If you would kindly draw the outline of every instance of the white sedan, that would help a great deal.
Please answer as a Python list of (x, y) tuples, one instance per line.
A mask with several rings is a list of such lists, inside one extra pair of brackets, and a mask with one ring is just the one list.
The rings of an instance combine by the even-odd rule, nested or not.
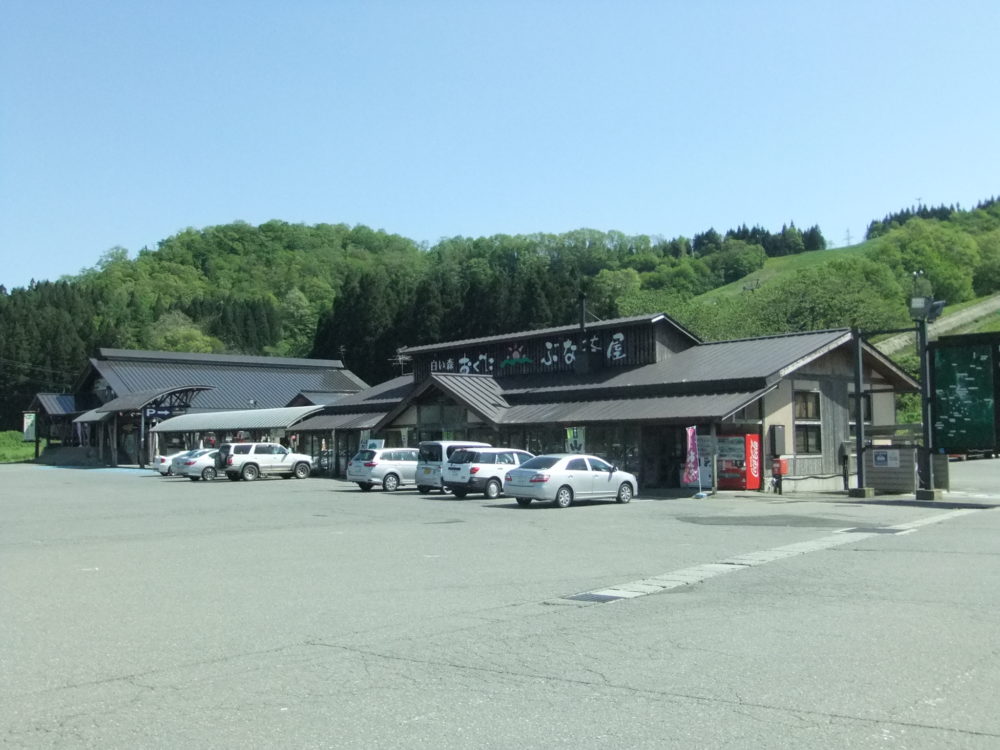
[(505, 475), (504, 493), (515, 498), (520, 506), (529, 506), (533, 500), (548, 501), (561, 508), (569, 507), (574, 501), (604, 498), (613, 498), (619, 503), (628, 503), (637, 492), (637, 480), (633, 474), (623, 471), (596, 456), (576, 454), (548, 454), (534, 457)]
[(164, 455), (157, 455), (155, 459), (155, 467), (162, 476), (173, 475), (173, 460), (186, 455), (191, 452), (188, 450), (184, 450)]
[(186, 476), (193, 481), (200, 479), (212, 480), (217, 477), (216, 461), (219, 451), (212, 449), (203, 449), (194, 451), (188, 457), (182, 460), (179, 467), (175, 473), (181, 476)]

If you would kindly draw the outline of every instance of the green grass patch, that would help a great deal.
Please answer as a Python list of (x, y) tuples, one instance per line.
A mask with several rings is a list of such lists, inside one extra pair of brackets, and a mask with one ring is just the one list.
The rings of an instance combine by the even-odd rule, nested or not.
[[(22, 431), (2, 431), (0, 435), (0, 463), (15, 463), (29, 461), (33, 461), (35, 456), (35, 444), (31, 442), (24, 442)], [(45, 440), (41, 446), (44, 448)]]
[(699, 300), (707, 300), (716, 297), (738, 295), (755, 286), (762, 286), (778, 278), (792, 275), (798, 271), (815, 266), (824, 264), (834, 260), (862, 254), (871, 246), (866, 242), (854, 246), (802, 253), (794, 255), (768, 258), (762, 268), (732, 283), (713, 289), (698, 297)]

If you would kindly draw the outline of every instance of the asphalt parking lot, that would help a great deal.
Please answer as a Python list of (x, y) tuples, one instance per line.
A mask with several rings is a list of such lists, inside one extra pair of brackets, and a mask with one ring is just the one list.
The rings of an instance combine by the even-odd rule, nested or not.
[(972, 502), (931, 508), (915, 504), (734, 494), (709, 498), (639, 498), (627, 505), (594, 501), (563, 510), (539, 505), (520, 509), (513, 500), (359, 491), (353, 485), (325, 479), (192, 482), (147, 471), (0, 466), (0, 667), (0, 736), (9, 747), (650, 747), (997, 747), (1000, 725), (992, 700), (999, 687), (1000, 517), (984, 491), (963, 490)]

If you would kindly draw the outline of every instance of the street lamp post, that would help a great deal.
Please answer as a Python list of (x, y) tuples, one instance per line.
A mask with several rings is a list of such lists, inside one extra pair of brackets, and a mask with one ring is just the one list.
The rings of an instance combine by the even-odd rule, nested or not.
[(913, 273), (914, 283), (914, 293), (910, 301), (910, 316), (916, 325), (917, 341), (917, 350), (920, 372), (920, 391), (924, 472), (920, 472), (921, 486), (916, 492), (916, 499), (921, 500), (933, 500), (938, 499), (934, 481), (932, 424), (930, 382), (930, 363), (928, 353), (928, 324), (939, 316), (945, 304), (944, 300), (936, 300), (930, 295), (917, 296), (917, 281), (923, 274), (922, 270)]

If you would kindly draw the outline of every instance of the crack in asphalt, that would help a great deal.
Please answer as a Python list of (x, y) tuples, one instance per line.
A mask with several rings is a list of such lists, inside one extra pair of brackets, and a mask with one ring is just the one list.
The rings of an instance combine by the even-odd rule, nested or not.
[(357, 655), (424, 666), (447, 668), (468, 672), (491, 674), (508, 677), (535, 679), (556, 683), (589, 687), (602, 687), (649, 697), (692, 701), (700, 703), (725, 706), (733, 708), (751, 708), (778, 712), (806, 721), (812, 718), (847, 721), (876, 726), (892, 726), (946, 732), (975, 737), (1000, 738), (1000, 733), (987, 732), (948, 726), (868, 717), (783, 706), (739, 699), (730, 699), (646, 688), (638, 688), (608, 681), (600, 682), (582, 679), (496, 668), (475, 666), (385, 653), (317, 641), (313, 641), (307, 645), (338, 650)]

